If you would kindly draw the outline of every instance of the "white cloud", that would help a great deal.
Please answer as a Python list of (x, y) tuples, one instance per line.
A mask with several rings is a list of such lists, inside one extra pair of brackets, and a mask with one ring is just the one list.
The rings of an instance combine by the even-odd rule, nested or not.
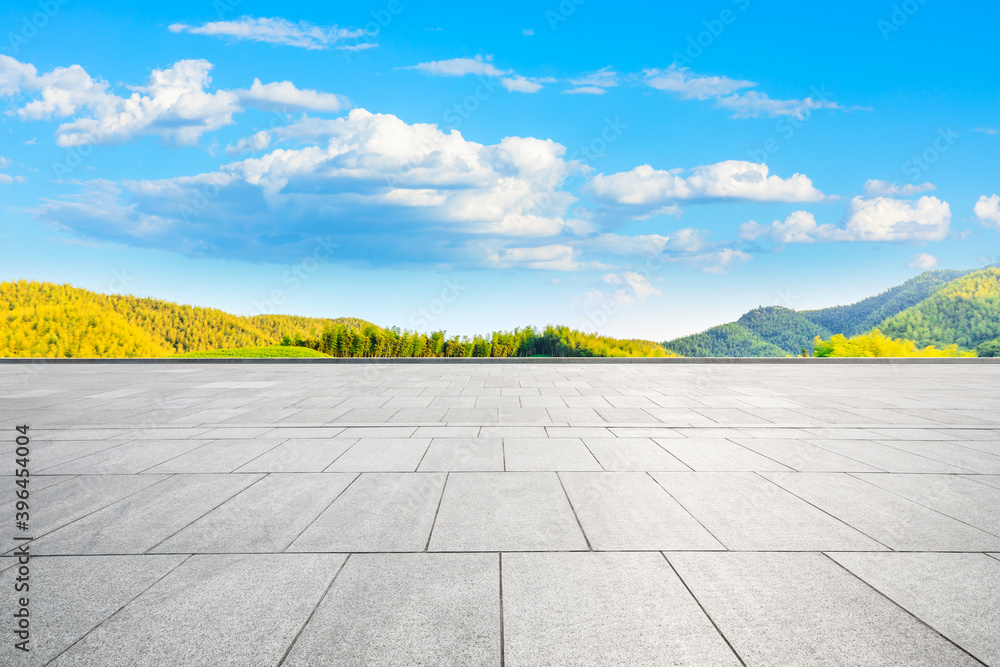
[(984, 195), (980, 197), (974, 207), (974, 213), (980, 221), (982, 225), (995, 228), (1000, 230), (1000, 196), (995, 194), (988, 197)]
[(228, 145), (226, 148), (226, 154), (233, 155), (254, 152), (258, 152), (268, 148), (272, 138), (270, 132), (262, 130), (249, 137), (239, 139), (235, 144)]
[(716, 100), (719, 107), (731, 110), (734, 118), (740, 118), (759, 117), (772, 118), (784, 116), (793, 116), (800, 120), (806, 118), (812, 110), (821, 109), (843, 109), (839, 104), (823, 100), (817, 100), (807, 97), (801, 100), (795, 99), (782, 100), (769, 98), (766, 94), (756, 91), (749, 91), (742, 94), (736, 94)]
[(577, 78), (569, 79), (569, 83), (575, 87), (562, 92), (569, 94), (589, 94), (600, 95), (605, 93), (608, 88), (619, 86), (619, 74), (609, 66)]
[(864, 188), (867, 196), (910, 196), (936, 190), (936, 186), (928, 182), (921, 184), (905, 184), (888, 182), (883, 180), (875, 179), (871, 179), (865, 182)]
[(641, 165), (629, 171), (609, 175), (599, 174), (593, 177), (585, 188), (597, 199), (622, 205), (653, 208), (679, 201), (701, 202), (727, 200), (776, 201), (794, 202), (822, 201), (825, 197), (804, 174), (795, 174), (787, 178), (770, 175), (767, 165), (735, 160), (730, 160), (711, 165), (696, 167), (684, 176), (684, 170), (657, 170), (648, 165)]
[(344, 39), (361, 37), (364, 33), (362, 29), (333, 26), (317, 26), (303, 21), (295, 23), (282, 18), (256, 18), (245, 16), (236, 20), (212, 22), (197, 26), (193, 26), (180, 23), (170, 25), (168, 29), (175, 33), (185, 32), (196, 34), (287, 45), (312, 50), (326, 49)]
[(913, 269), (930, 270), (938, 264), (938, 258), (926, 253), (919, 253), (914, 256), (913, 260), (909, 262), (908, 267)]
[(783, 221), (775, 221), (769, 225), (762, 225), (752, 220), (740, 226), (739, 239), (752, 241), (763, 237), (778, 245), (798, 243), (806, 243), (830, 241), (845, 241), (850, 239), (846, 231), (834, 225), (828, 224), (819, 225), (811, 213), (804, 211), (794, 211)]
[(702, 265), (702, 271), (709, 273), (720, 274), (725, 273), (739, 265), (752, 259), (752, 255), (743, 251), (729, 248), (724, 248), (719, 250), (704, 254), (695, 257), (694, 260)]
[(739, 90), (758, 85), (751, 81), (731, 79), (725, 76), (707, 76), (695, 74), (689, 68), (672, 65), (666, 69), (648, 69), (644, 71), (646, 83), (653, 88), (676, 95), (682, 99), (694, 99), (703, 100), (731, 94)]
[(530, 29), (526, 28), (521, 31), (522, 36), (529, 37), (534, 35), (535, 33), (533, 29)]
[(734, 79), (724, 76), (710, 76), (694, 73), (688, 68), (674, 64), (666, 69), (648, 69), (644, 71), (645, 83), (651, 87), (675, 95), (681, 99), (714, 100), (719, 107), (732, 111), (734, 118), (794, 116), (799, 119), (806, 118), (813, 109), (843, 109), (840, 105), (826, 100), (824, 94), (818, 99), (808, 97), (801, 99), (772, 99), (765, 93), (754, 90), (743, 90), (759, 85), (754, 81)]
[(469, 75), (477, 75), (497, 77), (510, 73), (506, 70), (500, 70), (492, 64), (492, 55), (484, 56), (480, 55), (473, 58), (458, 58), (420, 63), (416, 65), (402, 68), (400, 69), (414, 69), (429, 75), (459, 77)]
[(308, 110), (324, 112), (335, 112), (349, 106), (347, 99), (339, 95), (306, 89), (298, 89), (291, 81), (275, 82), (263, 85), (260, 80), (255, 78), (250, 90), (239, 90), (235, 91), (243, 105), (268, 111), (277, 110)]
[(997, 135), (1000, 131), (995, 128), (991, 127), (979, 127), (972, 130), (974, 132), (981, 133), (989, 135)]
[[(396, 117), (354, 109), (348, 116), (324, 122), (325, 142), (294, 149), (273, 149), (263, 155), (229, 164), (217, 172), (160, 180), (89, 184), (84, 193), (47, 202), (36, 210), (36, 218), (88, 238), (193, 254), (210, 253), (223, 257), (270, 261), (294, 257), (313, 236), (334, 235), (343, 246), (338, 252), (345, 261), (433, 263), (468, 262), (474, 249), (480, 263), (566, 270), (593, 266), (567, 254), (568, 243), (554, 240), (529, 249), (507, 247), (515, 240), (527, 248), (526, 238), (572, 238), (591, 232), (588, 224), (567, 214), (576, 197), (561, 188), (568, 176), (586, 171), (582, 164), (564, 159), (565, 148), (554, 141), (511, 136), (492, 146), (468, 141), (457, 130), (446, 133), (433, 124), (408, 124)], [(490, 242), (489, 253), (469, 247), (478, 239)]]
[(847, 215), (846, 231), (851, 240), (874, 241), (936, 241), (946, 237), (950, 226), (951, 212), (948, 203), (931, 196), (924, 196), (914, 202), (881, 197), (868, 200), (856, 196), (849, 204)]
[(795, 211), (783, 221), (775, 221), (768, 225), (750, 221), (740, 226), (739, 240), (752, 241), (763, 238), (777, 245), (828, 242), (868, 241), (903, 242), (941, 240), (947, 235), (951, 216), (949, 205), (935, 198), (925, 196), (915, 202), (886, 198), (864, 199), (858, 196), (849, 204), (846, 214), (846, 223), (844, 227), (831, 224), (818, 224), (813, 214), (805, 211)]
[[(11, 184), (15, 182), (22, 183), (26, 182), (26, 179), (22, 176), (13, 176), (4, 173), (0, 173), (0, 185), (4, 185)], [(0, 157), (0, 169), (6, 169), (12, 165), (12, 161), (8, 158)]]
[(133, 92), (127, 98), (114, 94), (107, 82), (93, 78), (79, 65), (58, 68), (39, 76), (34, 67), (0, 55), (0, 87), (11, 94), (22, 91), (38, 95), (16, 111), (19, 117), (27, 121), (51, 118), (71, 118), (56, 128), (57, 142), (60, 146), (122, 143), (140, 135), (154, 135), (176, 144), (187, 145), (196, 144), (202, 134), (232, 124), (234, 115), (248, 106), (269, 110), (283, 108), (335, 111), (346, 105), (346, 99), (337, 95), (310, 90), (297, 89), (290, 81), (263, 84), (256, 78), (249, 90), (207, 90), (212, 81), (209, 73), (213, 66), (205, 60), (181, 60), (168, 69), (153, 70), (144, 86), (128, 86)]
[(609, 273), (601, 276), (601, 281), (612, 288), (608, 290), (596, 288), (586, 291), (575, 300), (576, 304), (580, 305), (588, 312), (626, 308), (649, 299), (663, 296), (663, 292), (652, 285), (648, 276), (640, 273), (627, 271), (622, 273)]
[(565, 94), (577, 94), (600, 95), (606, 94), (607, 90), (603, 88), (592, 86), (586, 86), (584, 87), (580, 87), (569, 89), (562, 91)]
[(536, 93), (544, 87), (535, 80), (529, 79), (520, 75), (502, 78), (500, 83), (509, 91), (527, 93)]

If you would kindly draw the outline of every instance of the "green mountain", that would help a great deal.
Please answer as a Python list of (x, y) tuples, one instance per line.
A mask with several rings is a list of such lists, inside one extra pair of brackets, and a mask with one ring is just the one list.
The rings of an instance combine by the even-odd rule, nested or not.
[(781, 357), (788, 356), (789, 352), (780, 347), (763, 339), (755, 333), (738, 323), (729, 323), (709, 329), (702, 333), (676, 339), (662, 345), (679, 355), (689, 357)]
[(973, 272), (973, 270), (939, 270), (924, 272), (898, 286), (891, 288), (880, 294), (846, 306), (837, 306), (818, 310), (802, 311), (802, 314), (831, 333), (840, 333), (849, 337), (869, 331), (888, 318), (927, 299), (944, 285)]
[(942, 346), (956, 344), (962, 349), (971, 349), (1000, 337), (1000, 268), (990, 268), (969, 274), (946, 284), (925, 300), (884, 320), (878, 327), (890, 338), (903, 338), (915, 341), (921, 347), (928, 345)]
[(853, 304), (815, 310), (799, 311), (781, 307), (760, 307), (745, 314), (735, 322), (711, 328), (703, 332), (665, 342), (664, 346), (684, 356), (702, 357), (721, 356), (797, 356), (805, 349), (812, 352), (815, 337), (828, 338), (836, 333), (851, 337), (879, 328), (889, 337), (915, 340), (919, 346), (958, 344), (961, 349), (969, 349), (1000, 336), (1000, 291), (993, 276), (1000, 273), (1000, 269), (989, 268), (981, 270), (942, 270), (925, 272), (897, 286)]

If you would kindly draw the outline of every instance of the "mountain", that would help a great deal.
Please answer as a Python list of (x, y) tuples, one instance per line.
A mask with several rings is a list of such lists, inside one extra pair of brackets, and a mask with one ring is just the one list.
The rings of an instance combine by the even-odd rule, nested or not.
[(841, 333), (848, 337), (869, 331), (888, 318), (927, 299), (947, 283), (972, 273), (973, 270), (939, 270), (924, 272), (898, 286), (888, 289), (880, 294), (846, 306), (837, 306), (818, 310), (802, 311), (803, 315), (832, 333)]
[[(711, 328), (700, 333), (664, 342), (665, 347), (685, 356), (703, 357), (720, 356), (793, 356), (801, 354), (803, 349), (812, 352), (815, 337), (828, 338), (836, 333), (854, 337), (880, 326), (888, 336), (911, 339), (906, 331), (923, 331), (923, 338), (916, 341), (923, 347), (930, 344), (947, 345), (958, 343), (963, 350), (1000, 335), (1000, 330), (990, 335), (993, 330), (989, 325), (990, 309), (983, 297), (974, 304), (966, 304), (964, 310), (939, 306), (933, 311), (915, 311), (903, 321), (892, 322), (892, 318), (929, 303), (938, 294), (952, 294), (944, 291), (947, 286), (959, 284), (964, 279), (993, 269), (982, 270), (947, 270), (927, 271), (897, 286), (853, 304), (815, 310), (799, 311), (776, 306), (757, 308), (746, 313), (735, 322)], [(924, 331), (921, 327), (928, 327), (930, 318), (937, 322), (936, 329)], [(954, 314), (952, 319), (945, 318), (942, 309)], [(975, 331), (967, 331), (969, 326), (977, 326)]]
[(765, 340), (749, 329), (738, 323), (729, 323), (711, 328), (702, 333), (680, 338), (664, 343), (663, 346), (681, 356), (690, 357), (781, 357), (788, 356), (789, 352)]
[(957, 344), (960, 349), (971, 349), (1000, 337), (1000, 268), (990, 268), (972, 273), (946, 284), (925, 300), (884, 320), (878, 327), (890, 338), (903, 338), (915, 341), (921, 347), (928, 345), (943, 346)]

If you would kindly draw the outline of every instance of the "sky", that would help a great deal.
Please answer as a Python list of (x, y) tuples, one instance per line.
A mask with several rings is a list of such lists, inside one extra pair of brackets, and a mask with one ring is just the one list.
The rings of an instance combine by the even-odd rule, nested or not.
[(732, 320), (757, 305), (808, 309), (855, 302), (933, 268), (973, 268), (1000, 260), (1000, 72), (994, 37), (1000, 4), (927, 0), (802, 3), (724, 0), (697, 3), (578, 0), (489, 3), (401, 0), (271, 3), (235, 0), (158, 3), (16, 0), (0, 10), (0, 280), (44, 280), (105, 292), (154, 297), (249, 315), (267, 313), (363, 318), (381, 325), (465, 335), (529, 325), (559, 324), (612, 336), (663, 341)]

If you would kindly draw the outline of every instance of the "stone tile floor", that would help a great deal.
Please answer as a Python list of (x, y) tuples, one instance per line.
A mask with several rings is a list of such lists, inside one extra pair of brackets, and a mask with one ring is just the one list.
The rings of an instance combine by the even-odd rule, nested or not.
[(18, 665), (776, 665), (1000, 665), (1000, 365), (901, 364), (146, 364), (0, 364), (0, 418), (7, 460), (0, 469), (0, 538), (14, 545), (14, 425), (30, 425), (30, 573), (31, 653), (13, 648), (16, 559), (0, 559), (1, 664)]

